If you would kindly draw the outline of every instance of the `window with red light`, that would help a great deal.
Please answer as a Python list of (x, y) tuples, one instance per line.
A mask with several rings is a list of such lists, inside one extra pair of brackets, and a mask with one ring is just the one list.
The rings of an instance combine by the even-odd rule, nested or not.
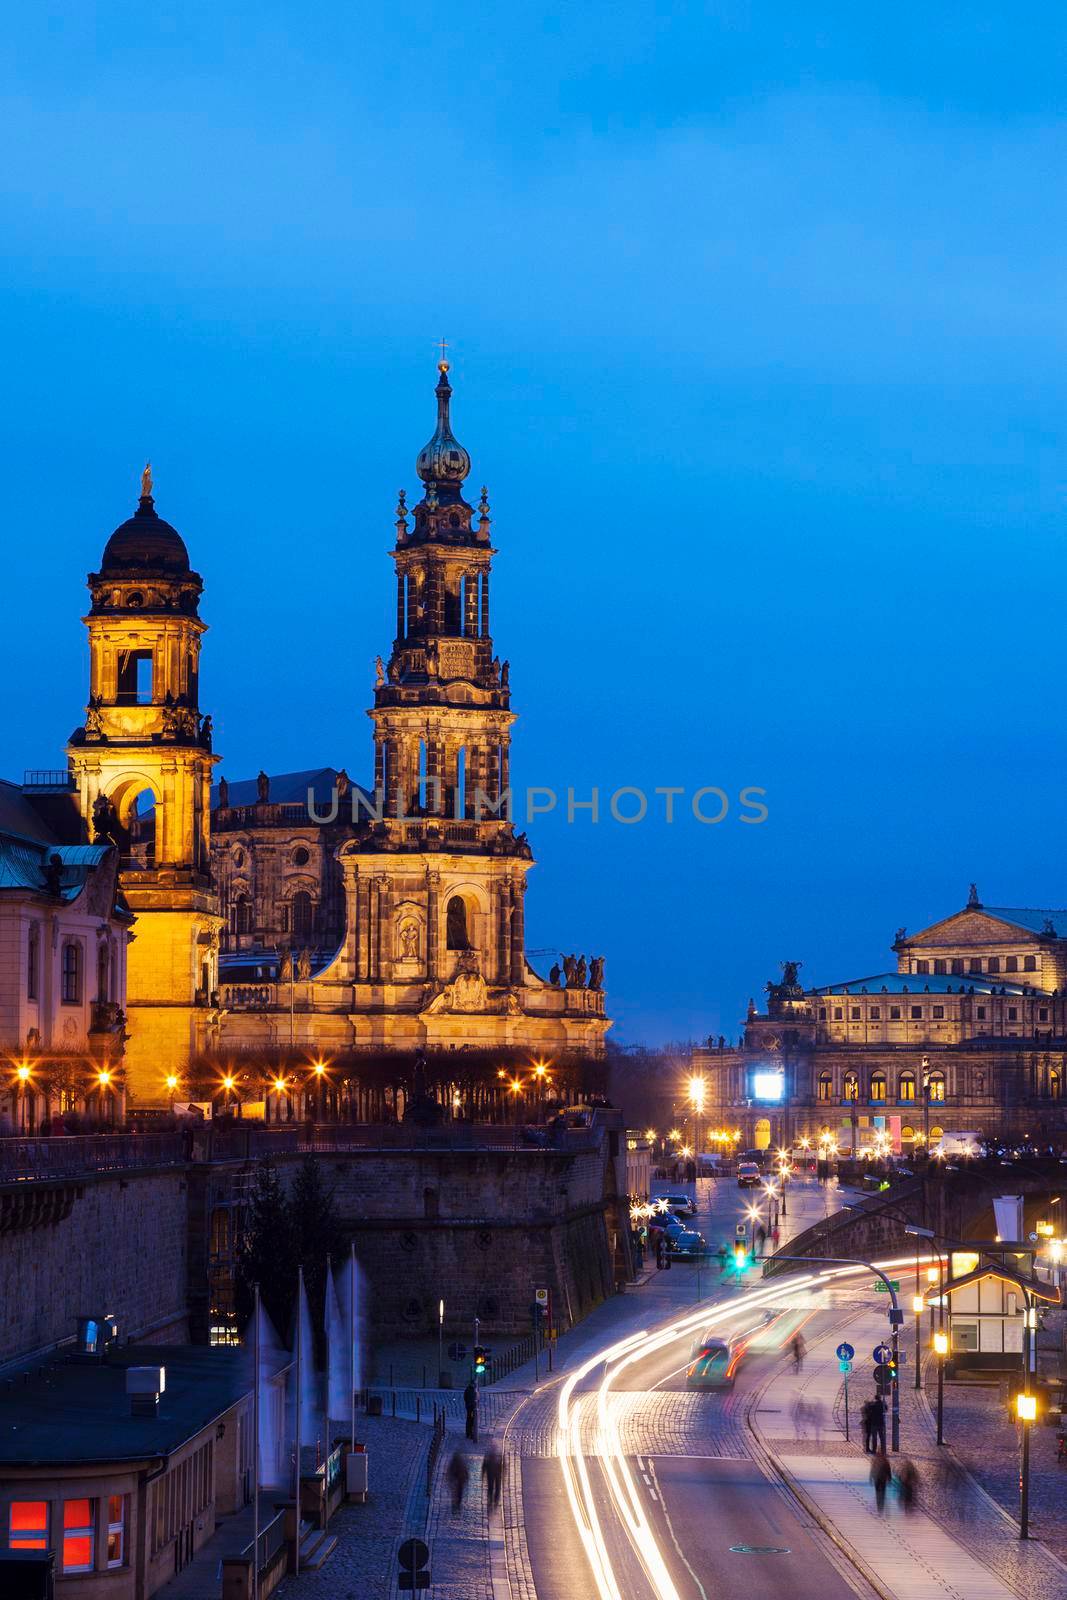
[(65, 1574), (92, 1571), (94, 1564), (94, 1502), (89, 1499), (64, 1500), (63, 1509), (63, 1540), (62, 1569)]
[(48, 1546), (48, 1501), (15, 1501), (10, 1505), (9, 1530), (9, 1548), (17, 1550), (46, 1550)]
[(125, 1497), (121, 1495), (108, 1497), (108, 1510), (107, 1568), (116, 1568), (124, 1565), (125, 1551), (124, 1537), (125, 1529)]

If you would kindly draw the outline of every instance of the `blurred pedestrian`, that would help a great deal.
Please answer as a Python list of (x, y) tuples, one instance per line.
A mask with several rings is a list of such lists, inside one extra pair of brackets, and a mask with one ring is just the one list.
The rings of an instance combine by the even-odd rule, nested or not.
[(814, 1439), (817, 1445), (821, 1446), (824, 1421), (824, 1412), (822, 1402), (814, 1398), (808, 1405), (807, 1413)]
[(487, 1506), (494, 1510), (500, 1502), (505, 1470), (505, 1464), (503, 1455), (498, 1444), (491, 1442), (483, 1457), (482, 1476), (486, 1486)]
[(907, 1459), (898, 1466), (896, 1475), (898, 1490), (903, 1510), (908, 1514), (916, 1509), (919, 1480), (918, 1470), (913, 1461)]
[(776, 1221), (771, 1234), (772, 1244), (773, 1250), (777, 1250), (779, 1245), (780, 1235), (780, 1228), (778, 1222)]
[(805, 1342), (799, 1331), (793, 1335), (790, 1346), (793, 1362), (794, 1373), (799, 1373), (802, 1368), (806, 1350)]
[(874, 1487), (876, 1508), (879, 1513), (884, 1512), (887, 1488), (892, 1476), (891, 1468), (884, 1450), (880, 1450), (875, 1454), (870, 1471), (870, 1479)]
[(664, 1238), (661, 1230), (656, 1230), (655, 1235), (655, 1254), (656, 1268), (662, 1271), (664, 1264)]
[(717, 1253), (719, 1264), (720, 1277), (726, 1274), (729, 1257), (729, 1253), (725, 1242), (720, 1243)]
[(877, 1445), (877, 1438), (872, 1409), (872, 1401), (866, 1400), (861, 1407), (861, 1420), (865, 1453), (871, 1454), (875, 1452)]
[(756, 1230), (756, 1246), (755, 1255), (758, 1258), (764, 1254), (767, 1235), (766, 1230), (761, 1222)]
[(877, 1448), (882, 1453), (886, 1453), (886, 1409), (884, 1401), (880, 1394), (875, 1394), (869, 1403), (871, 1408), (871, 1426)]
[(462, 1505), (469, 1477), (469, 1472), (465, 1458), (460, 1450), (456, 1449), (451, 1457), (447, 1470), (447, 1479), (450, 1487), (452, 1512), (453, 1516), (458, 1515)]

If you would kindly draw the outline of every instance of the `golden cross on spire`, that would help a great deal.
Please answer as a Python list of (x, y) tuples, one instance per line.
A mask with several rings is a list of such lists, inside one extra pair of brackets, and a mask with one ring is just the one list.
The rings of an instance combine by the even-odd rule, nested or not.
[(438, 343), (438, 347), (440, 352), (440, 356), (438, 364), (439, 368), (442, 372), (447, 372), (449, 368), (449, 363), (447, 357), (448, 341), (442, 337)]

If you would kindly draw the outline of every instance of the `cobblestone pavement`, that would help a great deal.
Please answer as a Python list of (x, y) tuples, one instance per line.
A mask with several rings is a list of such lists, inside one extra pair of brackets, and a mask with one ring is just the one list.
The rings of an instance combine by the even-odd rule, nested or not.
[[(426, 1504), (422, 1484), (431, 1429), (406, 1420), (359, 1416), (356, 1435), (368, 1446), (370, 1494), (366, 1504), (344, 1504), (331, 1521), (329, 1532), (338, 1538), (337, 1548), (320, 1569), (286, 1577), (275, 1592), (283, 1600), (388, 1600), (394, 1590), (397, 1567), (395, 1552), (401, 1537), (422, 1532)], [(218, 1586), (210, 1592), (210, 1600), (218, 1600)]]

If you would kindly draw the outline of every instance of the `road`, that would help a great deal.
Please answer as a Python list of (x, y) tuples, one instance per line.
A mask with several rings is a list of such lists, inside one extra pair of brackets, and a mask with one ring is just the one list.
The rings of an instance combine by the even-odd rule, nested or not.
[[(747, 1425), (746, 1414), (784, 1358), (795, 1332), (814, 1337), (831, 1328), (856, 1291), (819, 1286), (818, 1292), (754, 1274), (742, 1286), (715, 1266), (702, 1272), (703, 1299), (697, 1303), (695, 1268), (679, 1262), (652, 1283), (666, 1330), (610, 1342), (590, 1354), (563, 1382), (535, 1397), (513, 1422), (511, 1440), (520, 1455), (524, 1538), (538, 1600), (750, 1600), (782, 1591), (793, 1600), (851, 1600), (869, 1590), (776, 1480)], [(727, 1329), (747, 1346), (731, 1391), (691, 1393), (684, 1382), (690, 1347), (705, 1323)], [(734, 1224), (754, 1197), (723, 1180), (702, 1183), (697, 1225), (713, 1248), (734, 1235)], [(788, 1232), (808, 1226), (841, 1203), (834, 1190), (799, 1181), (789, 1191)]]

